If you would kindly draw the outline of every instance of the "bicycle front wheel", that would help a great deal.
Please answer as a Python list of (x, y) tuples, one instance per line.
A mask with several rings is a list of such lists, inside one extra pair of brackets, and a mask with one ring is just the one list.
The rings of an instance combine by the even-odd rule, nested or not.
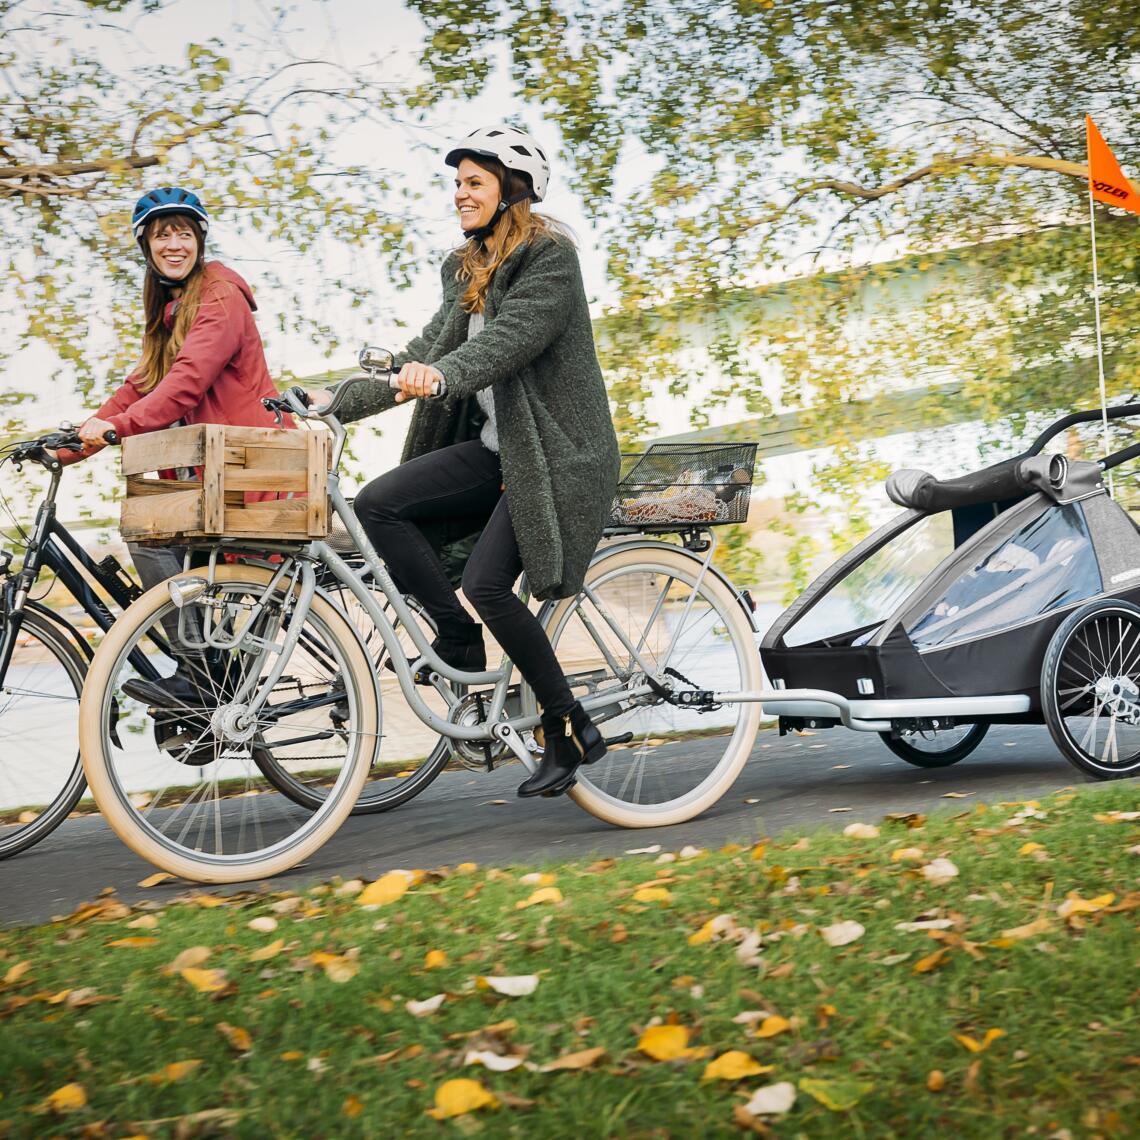
[[(199, 882), (235, 882), (272, 876), (301, 862), (328, 840), (350, 813), (369, 770), (379, 731), (379, 708), (369, 660), (345, 617), (324, 599), (316, 596), (292, 650), (286, 638), (294, 599), (282, 590), (266, 594), (271, 572), (251, 565), (216, 567), (212, 583), (178, 610), (163, 583), (140, 597), (113, 626), (92, 661), (80, 709), (82, 758), (92, 793), (112, 828), (133, 850), (165, 871)], [(143, 653), (162, 675), (178, 667), (195, 678), (199, 696), (175, 710), (149, 709), (123, 688), (137, 674), (130, 661)], [(315, 810), (281, 794), (268, 772), (288, 771), (326, 792)], [(256, 717), (245, 715), (245, 703), (283, 652), (288, 654), (281, 677)], [(108, 732), (116, 705), (123, 748), (116, 748)]]
[(683, 822), (712, 807), (731, 786), (752, 750), (761, 715), (760, 704), (742, 703), (704, 708), (679, 706), (653, 693), (629, 696), (646, 685), (646, 674), (629, 648), (634, 647), (655, 678), (676, 689), (743, 691), (761, 688), (761, 670), (750, 622), (730, 589), (698, 560), (662, 542), (601, 558), (589, 568), (584, 593), (560, 602), (547, 614), (546, 629), (575, 695), (612, 698), (590, 713), (606, 738), (630, 736), (628, 742), (613, 748), (596, 764), (580, 768), (571, 798), (594, 816), (621, 827), (653, 827)]
[(9, 665), (0, 688), (0, 860), (27, 849), (55, 829), (74, 809), (86, 789), (78, 749), (79, 702), (87, 663), (65, 634), (48, 619), (32, 611), (25, 611)]

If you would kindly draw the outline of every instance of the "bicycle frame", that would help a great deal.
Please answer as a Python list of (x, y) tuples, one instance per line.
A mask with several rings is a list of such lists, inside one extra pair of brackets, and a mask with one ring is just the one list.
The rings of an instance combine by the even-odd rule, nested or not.
[[(392, 622), (384, 612), (374, 593), (334, 550), (324, 541), (311, 542), (298, 551), (295, 546), (258, 543), (258, 550), (283, 554), (287, 558), (264, 593), (268, 596), (295, 561), (298, 592), (290, 625), (298, 633), (317, 590), (315, 564), (323, 565), (358, 601), (381, 636), (404, 697), (419, 720), (441, 736), (472, 741), (501, 740), (520, 756), (526, 755), (517, 733), (538, 726), (539, 715), (504, 717), (514, 666), (505, 654), (498, 669), (474, 673), (456, 669), (439, 658), (364, 531), (340, 488), (338, 467), (346, 429), (333, 417), (325, 418), (335, 437), (332, 468), (326, 479), (331, 510), (343, 522), (365, 562), (366, 567), (420, 655), (410, 667)], [(418, 693), (413, 677), (415, 669), (422, 665), (457, 685), (494, 685), (485, 722), (476, 726), (459, 725), (436, 715)], [(624, 699), (661, 694), (670, 687), (664, 678), (658, 680), (640, 645), (634, 645), (594, 591), (586, 586), (583, 591), (641, 671), (654, 681), (621, 691)], [(243, 713), (249, 718), (258, 715), (282, 674), (287, 653), (277, 653), (277, 659)], [(584, 696), (580, 701), (587, 711), (613, 705), (613, 693)], [(714, 542), (701, 562), (698, 586), (711, 564)], [(445, 686), (440, 690), (452, 709), (461, 700)], [(210, 568), (212, 572), (220, 546), (212, 545)], [(249, 550), (249, 544), (236, 539), (233, 546)]]
[[(89, 578), (104, 588), (115, 604), (124, 610), (142, 591), (126, 574), (117, 561), (96, 563), (57, 518), (56, 501), (62, 470), (60, 464), (49, 466), (50, 481), (47, 493), (38, 508), (31, 535), (27, 542), (20, 570), (9, 576), (4, 584), (3, 607), (4, 624), (0, 632), (0, 678), (6, 677), (26, 607), (32, 607), (41, 612), (67, 633), (87, 659), (93, 653), (87, 642), (68, 621), (28, 597), (43, 569), (50, 570), (104, 633), (115, 622), (115, 616), (92, 587)], [(133, 666), (147, 679), (155, 679), (160, 675), (144, 654), (132, 654)]]

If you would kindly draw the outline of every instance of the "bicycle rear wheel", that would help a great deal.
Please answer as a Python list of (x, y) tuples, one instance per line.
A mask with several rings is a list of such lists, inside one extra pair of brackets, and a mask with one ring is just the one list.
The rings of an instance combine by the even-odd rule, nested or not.
[(589, 592), (557, 603), (547, 614), (545, 627), (576, 697), (611, 695), (613, 701), (590, 713), (606, 737), (633, 736), (627, 744), (612, 748), (598, 763), (578, 769), (578, 784), (569, 794), (580, 806), (600, 819), (622, 827), (660, 826), (689, 820), (715, 804), (734, 782), (753, 747), (761, 715), (759, 703), (742, 703), (705, 708), (681, 707), (653, 693), (630, 698), (629, 692), (645, 686), (646, 676), (625, 643), (635, 646), (655, 677), (677, 690), (746, 691), (761, 688), (761, 669), (750, 623), (734, 594), (710, 570), (701, 575), (701, 562), (675, 547), (656, 543), (601, 558), (590, 567), (586, 582)]
[[(308, 857), (332, 836), (351, 811), (368, 773), (379, 729), (379, 710), (368, 657), (342, 614), (321, 597), (315, 597), (296, 645), (289, 651), (285, 636), (291, 617), (292, 598), (282, 591), (265, 595), (271, 572), (254, 566), (216, 567), (213, 583), (178, 611), (163, 583), (145, 594), (117, 621), (92, 660), (80, 710), (83, 763), (93, 795), (114, 831), (137, 853), (170, 873), (201, 882), (236, 882), (275, 875)], [(168, 637), (183, 666), (194, 665), (200, 678), (200, 699), (176, 711), (149, 710), (122, 691), (124, 683), (137, 675), (128, 660), (133, 651), (146, 653), (162, 674), (172, 672), (175, 662), (153, 646)], [(282, 795), (265, 772), (268, 757), (277, 768), (323, 786), (325, 793), (315, 811)], [(244, 702), (283, 651), (288, 653), (284, 671), (267, 703), (251, 721), (243, 717)], [(126, 747), (116, 750), (108, 736), (116, 701), (132, 732), (119, 731)], [(233, 646), (220, 651), (203, 649), (201, 631), (210, 629)]]
[(86, 787), (79, 755), (78, 726), (80, 697), (87, 663), (63, 631), (45, 617), (30, 610), (23, 613), (20, 632), (0, 690), (0, 860), (31, 847), (57, 827), (75, 809)]

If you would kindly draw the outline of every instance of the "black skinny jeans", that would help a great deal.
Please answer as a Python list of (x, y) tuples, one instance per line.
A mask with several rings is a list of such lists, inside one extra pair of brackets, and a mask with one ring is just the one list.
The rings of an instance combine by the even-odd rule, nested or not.
[(486, 524), (463, 573), (464, 595), (533, 690), (544, 711), (562, 717), (575, 702), (547, 636), (534, 615), (514, 594), (514, 584), (524, 569), (502, 485), (500, 458), (477, 439), (444, 448), (411, 460), (367, 484), (356, 496), (353, 508), (369, 538), (400, 585), (416, 596), (436, 623), (441, 634), (472, 623), (445, 574), (440, 561), (417, 524), (429, 520), (461, 519), (475, 527), (486, 519)]

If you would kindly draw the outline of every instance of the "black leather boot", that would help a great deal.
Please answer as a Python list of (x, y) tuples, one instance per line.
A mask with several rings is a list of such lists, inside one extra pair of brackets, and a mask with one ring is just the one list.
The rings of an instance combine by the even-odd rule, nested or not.
[(606, 752), (606, 743), (600, 732), (580, 704), (576, 702), (565, 717), (543, 713), (541, 730), (544, 752), (538, 768), (517, 790), (518, 796), (524, 798), (542, 795), (551, 796), (562, 794), (575, 784), (575, 772), (581, 764), (597, 762)]
[[(458, 669), (474, 672), (485, 671), (487, 665), (482, 626), (474, 622), (441, 628), (439, 634), (432, 642), (432, 648), (444, 662)], [(426, 665), (416, 671), (414, 679), (417, 684), (424, 685), (430, 684), (431, 667)]]

